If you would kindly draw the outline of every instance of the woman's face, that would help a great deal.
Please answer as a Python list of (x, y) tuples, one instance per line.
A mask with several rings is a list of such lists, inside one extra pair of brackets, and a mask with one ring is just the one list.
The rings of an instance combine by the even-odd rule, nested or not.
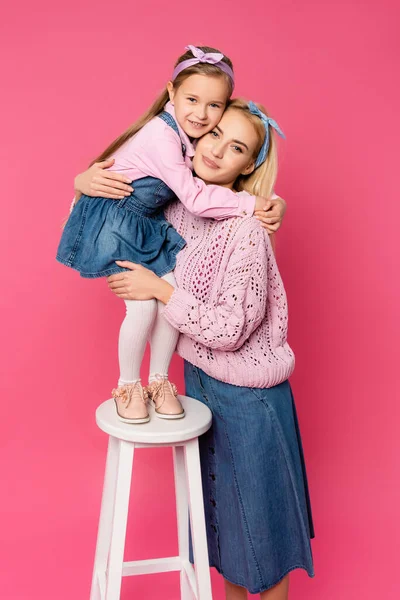
[(196, 175), (206, 182), (232, 188), (234, 183), (239, 175), (246, 175), (254, 171), (254, 155), (259, 143), (257, 134), (249, 119), (238, 110), (228, 108), (214, 129), (202, 137), (197, 143), (193, 164)]

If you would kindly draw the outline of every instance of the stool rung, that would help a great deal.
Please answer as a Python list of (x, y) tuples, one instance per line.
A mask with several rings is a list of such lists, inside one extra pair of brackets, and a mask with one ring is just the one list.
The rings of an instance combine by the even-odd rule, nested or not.
[(157, 573), (175, 571), (181, 571), (183, 567), (181, 558), (179, 556), (173, 557), (154, 559), (126, 562), (123, 563), (122, 572), (122, 576)]
[(190, 562), (189, 560), (182, 560), (182, 565), (183, 569), (186, 574), (194, 598), (197, 600), (198, 596), (197, 593), (197, 589), (195, 573), (193, 566)]

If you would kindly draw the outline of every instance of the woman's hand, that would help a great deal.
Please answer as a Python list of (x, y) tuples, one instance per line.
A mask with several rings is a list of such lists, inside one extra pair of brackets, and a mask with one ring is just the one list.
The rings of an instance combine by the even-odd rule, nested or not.
[(269, 234), (276, 232), (280, 227), (287, 208), (285, 200), (277, 196), (264, 202), (264, 208), (260, 210), (256, 207), (254, 215), (260, 222), (263, 228), (267, 230)]
[(114, 159), (108, 159), (101, 162), (95, 163), (89, 168), (75, 178), (74, 185), (77, 201), (81, 194), (94, 197), (99, 196), (106, 198), (116, 199), (122, 199), (132, 193), (133, 189), (129, 184), (132, 180), (119, 173), (106, 170), (114, 164)]
[(151, 271), (140, 265), (127, 261), (115, 261), (118, 266), (130, 269), (130, 271), (122, 272), (108, 277), (107, 279), (110, 289), (119, 297), (126, 300), (149, 300), (155, 298), (166, 304), (172, 295), (174, 287), (164, 280), (160, 278)]

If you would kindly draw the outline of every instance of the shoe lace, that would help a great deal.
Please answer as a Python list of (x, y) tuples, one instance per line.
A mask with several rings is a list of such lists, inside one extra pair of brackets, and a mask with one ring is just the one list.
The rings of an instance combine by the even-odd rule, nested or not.
[(146, 404), (148, 400), (148, 394), (147, 389), (142, 387), (140, 381), (130, 384), (126, 384), (112, 390), (112, 398), (121, 400), (123, 403), (127, 403), (126, 408), (128, 408), (132, 400), (135, 390), (138, 389), (142, 401)]
[(162, 397), (161, 403), (157, 405), (157, 409), (161, 408), (164, 403), (166, 398), (165, 394), (168, 389), (171, 393), (176, 396), (177, 394), (177, 389), (175, 385), (169, 381), (164, 375), (155, 374), (155, 380), (152, 381), (149, 386), (149, 390), (151, 394), (152, 399), (154, 403), (161, 397)]

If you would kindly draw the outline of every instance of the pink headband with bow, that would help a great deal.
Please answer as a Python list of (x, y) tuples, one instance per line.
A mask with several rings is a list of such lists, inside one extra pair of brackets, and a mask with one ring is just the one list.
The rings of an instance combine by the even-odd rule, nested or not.
[(174, 81), (178, 74), (185, 69), (199, 63), (206, 63), (215, 65), (228, 75), (232, 83), (232, 88), (234, 85), (234, 75), (232, 70), (228, 64), (223, 61), (224, 55), (221, 53), (204, 53), (201, 49), (191, 45), (190, 45), (184, 49), (192, 51), (194, 58), (183, 61), (175, 67), (172, 77), (172, 81)]

